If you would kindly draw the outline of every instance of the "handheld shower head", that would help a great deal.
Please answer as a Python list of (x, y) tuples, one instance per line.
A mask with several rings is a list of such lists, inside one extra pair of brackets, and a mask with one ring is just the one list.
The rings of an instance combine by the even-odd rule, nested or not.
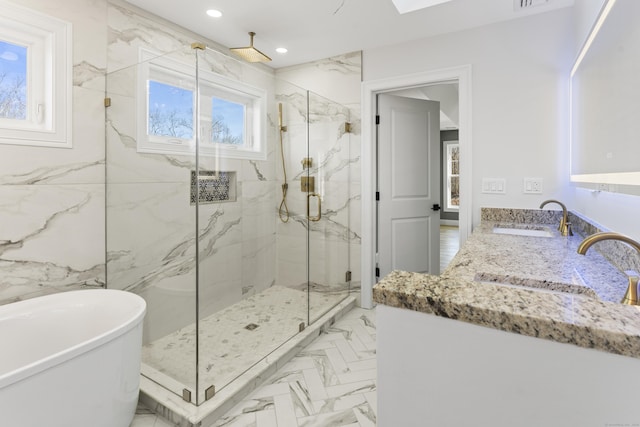
[(282, 103), (279, 103), (278, 106), (278, 127), (281, 132), (285, 132), (287, 131), (287, 127), (285, 126), (283, 126), (283, 108)]
[(271, 58), (254, 47), (253, 40), (256, 32), (249, 32), (250, 38), (250, 46), (246, 47), (230, 48), (230, 51), (234, 53), (249, 62), (270, 62)]

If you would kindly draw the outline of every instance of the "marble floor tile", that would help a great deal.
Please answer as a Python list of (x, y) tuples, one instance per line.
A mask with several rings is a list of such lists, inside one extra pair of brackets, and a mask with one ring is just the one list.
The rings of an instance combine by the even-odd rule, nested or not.
[(136, 414), (130, 426), (131, 427), (174, 427), (174, 425), (168, 421), (155, 414), (147, 408), (141, 405), (140, 404), (136, 410)]
[[(196, 356), (196, 324), (192, 324), (144, 345), (142, 350), (143, 372), (149, 378), (163, 385), (167, 376), (180, 385), (174, 387), (177, 394), (185, 387), (195, 394), (195, 360), (198, 355), (202, 367), (199, 372), (201, 384), (214, 385), (218, 391), (298, 332), (299, 325), (306, 322), (306, 310), (301, 309), (309, 297), (306, 292), (280, 286), (273, 286), (255, 295), (249, 297), (223, 310), (201, 319), (199, 326), (199, 337), (200, 352)], [(328, 310), (337, 304), (344, 295), (313, 294), (315, 304), (311, 313), (312, 317)]]
[[(255, 390), (216, 422), (212, 427), (300, 427), (375, 426), (377, 411), (375, 341), (375, 311), (355, 308), (335, 323)], [(141, 408), (131, 427), (174, 427), (169, 423)]]

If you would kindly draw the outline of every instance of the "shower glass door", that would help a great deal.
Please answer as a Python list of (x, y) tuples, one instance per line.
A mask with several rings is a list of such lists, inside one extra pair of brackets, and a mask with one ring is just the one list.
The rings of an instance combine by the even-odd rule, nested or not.
[(309, 186), (307, 191), (308, 269), (309, 311), (309, 324), (314, 322), (348, 296), (350, 289), (350, 244), (353, 237), (350, 228), (351, 179), (350, 130), (350, 113), (349, 108), (309, 91), (308, 96), (308, 143), (307, 150), (308, 166), (305, 170)]
[[(255, 380), (238, 379), (256, 376), (247, 371), (261, 372), (270, 362), (264, 359), (297, 334), (307, 321), (308, 290), (285, 286), (277, 277), (277, 228), (280, 221), (275, 208), (279, 205), (282, 175), (276, 173), (280, 157), (280, 133), (278, 127), (278, 107), (273, 98), (275, 82), (271, 74), (254, 70), (238, 73), (248, 65), (212, 50), (196, 50), (198, 65), (198, 94), (197, 111), (199, 136), (196, 148), (197, 166), (192, 175), (197, 213), (198, 253), (198, 394), (197, 403), (202, 404), (237, 379), (242, 383)], [(283, 132), (283, 144), (290, 143), (288, 134)], [(264, 157), (258, 152), (264, 146)]]
[(134, 45), (121, 47), (136, 64), (111, 64), (106, 77), (106, 97), (111, 102), (106, 111), (106, 270), (108, 288), (131, 291), (146, 299), (141, 374), (188, 402), (201, 405), (243, 375), (251, 382), (272, 363), (281, 347), (349, 295), (349, 242), (355, 237), (349, 232), (351, 163), (347, 125), (350, 120), (349, 109), (221, 53), (189, 46), (162, 56)]
[(106, 79), (106, 133), (106, 263), (107, 287), (136, 293), (146, 299), (147, 307), (143, 329), (142, 374), (179, 396), (196, 395), (196, 356), (195, 315), (196, 297), (195, 206), (189, 203), (189, 174), (196, 164), (192, 142), (195, 138), (192, 106), (195, 95), (195, 55), (187, 48), (160, 56), (132, 46), (130, 58), (142, 58), (140, 63), (107, 72)]

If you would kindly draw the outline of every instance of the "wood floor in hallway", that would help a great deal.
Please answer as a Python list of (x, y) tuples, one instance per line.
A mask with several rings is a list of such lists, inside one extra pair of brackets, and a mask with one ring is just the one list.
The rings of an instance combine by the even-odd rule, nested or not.
[(459, 228), (455, 226), (440, 225), (440, 271), (442, 272), (448, 265), (459, 250)]

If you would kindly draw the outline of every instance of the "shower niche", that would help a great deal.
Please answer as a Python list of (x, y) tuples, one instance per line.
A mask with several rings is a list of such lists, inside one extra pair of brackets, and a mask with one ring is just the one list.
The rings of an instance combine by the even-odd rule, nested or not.
[[(110, 71), (106, 79), (106, 97), (112, 101), (106, 111), (106, 159), (107, 287), (135, 292), (147, 300), (141, 372), (146, 379), (192, 405), (200, 405), (216, 396), (266, 358), (350, 297), (350, 243), (358, 237), (350, 230), (351, 176), (350, 137), (344, 126), (350, 119), (350, 109), (214, 50), (187, 47), (156, 57), (140, 56), (133, 45), (131, 55), (145, 60)], [(212, 77), (230, 84), (239, 79), (238, 87), (251, 87), (265, 98), (245, 104), (245, 112), (257, 107), (241, 121), (233, 121), (233, 106), (245, 102), (231, 92), (211, 94), (211, 85), (202, 83), (201, 77)], [(140, 150), (137, 139), (149, 135), (161, 126), (163, 134), (148, 141), (181, 146), (176, 150)], [(286, 172), (291, 185), (285, 195), (288, 212), (286, 223), (278, 213)], [(241, 145), (237, 135), (250, 135), (264, 122), (264, 136), (258, 141), (247, 137)], [(155, 78), (179, 90), (152, 93)], [(290, 191), (314, 178), (314, 189)], [(181, 64), (178, 70), (169, 71), (156, 64)], [(301, 158), (313, 158), (313, 163), (303, 169)], [(159, 99), (164, 108), (153, 109)], [(259, 154), (243, 156), (243, 150)]]
[(195, 170), (192, 169), (190, 179), (191, 184), (190, 189), (190, 197), (191, 205), (196, 205), (196, 198), (199, 204), (204, 204), (222, 202), (235, 202), (237, 197), (236, 187), (237, 189), (237, 173), (234, 171), (200, 171), (197, 175)]

